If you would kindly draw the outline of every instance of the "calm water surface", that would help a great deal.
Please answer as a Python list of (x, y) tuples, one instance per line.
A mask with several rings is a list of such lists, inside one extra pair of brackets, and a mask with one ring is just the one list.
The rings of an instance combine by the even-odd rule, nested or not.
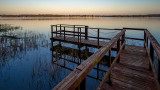
[[(71, 44), (57, 41), (53, 43), (54, 47), (54, 50), (49, 50), (52, 48), (50, 39), (51, 35), (50, 25), (58, 24), (85, 25), (90, 27), (101, 28), (121, 28), (125, 27), (138, 28), (146, 28), (152, 33), (160, 44), (160, 18), (47, 18), (53, 20), (23, 20), (15, 18), (0, 18), (0, 24), (10, 24), (14, 26), (19, 26), (23, 28), (14, 31), (8, 32), (8, 35), (20, 37), (17, 39), (9, 38), (5, 37), (5, 38), (0, 37), (1, 42), (0, 45), (0, 89), (5, 90), (9, 90), (36, 89), (51, 89), (53, 88), (81, 63), (85, 61), (88, 57), (98, 50), (97, 48), (93, 47), (83, 46), (82, 48), (78, 48), (78, 45)], [(104, 56), (104, 59), (88, 74), (87, 79), (87, 89), (90, 90), (96, 89), (99, 84), (108, 68), (108, 63)], [(130, 37), (134, 37), (143, 38), (143, 32), (131, 31), (127, 31), (126, 36)], [(115, 36), (119, 32), (114, 31), (102, 31), (99, 36), (107, 37), (111, 37)], [(136, 45), (143, 46), (143, 42), (136, 42), (138, 41), (127, 41), (127, 44), (131, 44)], [(88, 35), (96, 35), (96, 31), (90, 30)], [(0, 33), (1, 36), (5, 33)], [(112, 33), (109, 34), (109, 32), (114, 32)], [(116, 54), (113, 54), (113, 58), (114, 56)]]

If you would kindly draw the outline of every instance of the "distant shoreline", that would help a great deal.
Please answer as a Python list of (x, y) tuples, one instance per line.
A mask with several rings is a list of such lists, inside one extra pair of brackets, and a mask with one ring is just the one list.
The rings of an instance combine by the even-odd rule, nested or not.
[(0, 17), (160, 17), (160, 14), (155, 14), (141, 15), (55, 15), (41, 14), (43, 15), (40, 14), (38, 15), (0, 15)]

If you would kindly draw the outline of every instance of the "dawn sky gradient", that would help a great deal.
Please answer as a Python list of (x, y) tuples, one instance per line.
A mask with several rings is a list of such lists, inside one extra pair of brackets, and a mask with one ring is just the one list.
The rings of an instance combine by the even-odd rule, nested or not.
[(159, 14), (160, 12), (160, 0), (0, 0), (0, 14), (67, 14), (65, 15), (71, 14), (76, 15), (80, 14), (80, 15), (84, 14), (97, 15), (107, 15), (116, 14), (114, 15), (121, 14), (150, 14), (154, 13), (155, 14)]

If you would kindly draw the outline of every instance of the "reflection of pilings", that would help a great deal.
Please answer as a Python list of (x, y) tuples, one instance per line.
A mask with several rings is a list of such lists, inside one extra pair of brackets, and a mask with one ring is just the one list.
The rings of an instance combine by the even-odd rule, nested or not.
[[(54, 64), (61, 67), (71, 71), (75, 70), (70, 68), (69, 68), (59, 64), (55, 63), (52, 64)], [(98, 76), (99, 74), (98, 75), (97, 73), (97, 77), (92, 77), (94, 76), (86, 75), (89, 77), (97, 80), (102, 81), (100, 78), (96, 78), (100, 76)], [(108, 71), (103, 71), (106, 72)], [(93, 69), (95, 69), (94, 67)], [(98, 70), (100, 70), (99, 68)]]
[[(65, 61), (63, 62), (67, 61), (78, 65), (82, 63), (81, 62), (77, 62), (70, 60), (66, 58), (59, 58)], [(107, 72), (107, 71), (100, 69), (99, 68), (99, 64), (96, 65), (98, 65), (97, 68), (92, 68), (98, 71), (96, 72), (102, 71), (103, 72)], [(51, 60), (55, 63), (57, 63), (57, 61), (53, 61), (53, 59)], [(65, 64), (64, 65), (65, 67)]]
[[(78, 59), (80, 59), (79, 61), (81, 62), (81, 59), (84, 60), (86, 60), (89, 56), (93, 54), (94, 53), (89, 52), (89, 50), (86, 45), (85, 50), (75, 49), (71, 48), (58, 45), (57, 45), (53, 47), (52, 46), (51, 51), (57, 53), (54, 55), (58, 56), (62, 57), (61, 56), (60, 54), (64, 54), (69, 56), (74, 57), (73, 59), (75, 60), (76, 57)], [(106, 55), (104, 57), (100, 62), (100, 64), (107, 65), (105, 64), (109, 65), (109, 63), (110, 57)], [(111, 57), (112, 61), (114, 58), (115, 57)]]
[(56, 54), (58, 52), (59, 53), (68, 55), (73, 57), (77, 56), (81, 59), (88, 59), (86, 58), (94, 53), (90, 53), (89, 50), (90, 49), (86, 49), (82, 51), (81, 51), (79, 47), (79, 49), (75, 49), (67, 47), (63, 47), (59, 45), (55, 46), (54, 45), (51, 49), (51, 51), (56, 51)]

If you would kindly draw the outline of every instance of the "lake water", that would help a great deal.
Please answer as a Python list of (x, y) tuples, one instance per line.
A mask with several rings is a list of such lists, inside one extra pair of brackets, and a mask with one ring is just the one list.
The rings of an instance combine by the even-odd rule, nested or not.
[[(62, 80), (73, 70), (88, 57), (98, 50), (97, 48), (93, 47), (89, 47), (85, 46), (79, 49), (77, 45), (55, 41), (52, 45), (56, 46), (52, 52), (51, 47), (51, 43), (50, 39), (51, 35), (51, 29), (50, 25), (59, 24), (83, 25), (91, 27), (98, 28), (112, 28), (110, 29), (118, 28), (120, 29), (124, 27), (137, 28), (144, 28), (148, 29), (151, 33), (157, 40), (160, 44), (160, 18), (151, 18), (147, 17), (143, 18), (142, 17), (136, 18), (129, 18), (115, 17), (113, 18), (109, 17), (104, 18), (32, 18), (28, 19), (24, 18), (0, 18), (0, 24), (9, 24), (13, 26), (20, 26), (21, 28), (17, 30), (8, 32), (10, 36), (16, 36), (22, 39), (4, 38), (0, 37), (1, 42), (0, 47), (0, 89), (5, 90), (15, 90), (29, 89), (33, 90), (38, 89), (52, 89)], [(87, 75), (87, 89), (90, 90), (96, 89), (108, 68), (108, 62), (104, 59)], [(126, 34), (127, 37), (136, 37), (143, 38), (143, 32), (127, 31)], [(127, 41), (127, 44), (135, 44), (143, 47), (143, 42), (131, 41)], [(108, 32), (106, 31), (99, 35), (109, 37), (113, 37), (117, 32), (110, 34), (105, 34)], [(90, 30), (90, 35), (96, 35), (95, 31)], [(5, 33), (0, 33), (1, 35)], [(113, 58), (114, 56), (116, 54), (113, 54)], [(58, 44), (61, 43), (61, 46)]]

